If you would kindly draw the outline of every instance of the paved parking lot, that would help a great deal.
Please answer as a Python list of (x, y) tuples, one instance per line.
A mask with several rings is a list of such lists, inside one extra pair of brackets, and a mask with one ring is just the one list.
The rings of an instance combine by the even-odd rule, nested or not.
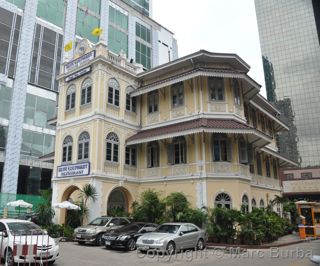
[(263, 250), (251, 250), (247, 252), (239, 254), (226, 254), (220, 250), (205, 250), (201, 252), (188, 251), (171, 256), (164, 256), (153, 254), (142, 254), (138, 252), (128, 252), (117, 250), (108, 250), (103, 247), (89, 246), (81, 246), (76, 243), (61, 242), (60, 247), (61, 255), (60, 260), (54, 264), (58, 266), (70, 266), (74, 265), (79, 266), (90, 265), (95, 266), (102, 265), (119, 266), (128, 265), (132, 266), (141, 265), (151, 265), (155, 266), (168, 264), (173, 265), (220, 265), (224, 266), (233, 265), (241, 266), (248, 265), (261, 265), (299, 266), (304, 265), (308, 266), (315, 265), (310, 262), (308, 258), (311, 253), (315, 255), (320, 255), (320, 240), (308, 242), (279, 249)]

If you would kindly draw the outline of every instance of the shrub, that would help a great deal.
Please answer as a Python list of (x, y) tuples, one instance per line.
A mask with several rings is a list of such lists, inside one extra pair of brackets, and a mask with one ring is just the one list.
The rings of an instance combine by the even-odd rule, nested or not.
[(215, 208), (210, 210), (209, 214), (208, 229), (207, 231), (209, 236), (219, 242), (223, 242), (224, 243), (229, 242), (233, 242), (236, 236), (236, 223), (237, 223), (240, 212), (236, 210), (223, 208)]
[(159, 222), (163, 221), (163, 215), (165, 208), (165, 206), (163, 202), (161, 202), (158, 196), (158, 193), (153, 190), (149, 189), (148, 189), (141, 194), (141, 198), (140, 203), (136, 202), (135, 201), (132, 205), (132, 210), (133, 208), (132, 216), (133, 220), (138, 221), (151, 222), (155, 222), (159, 223)]

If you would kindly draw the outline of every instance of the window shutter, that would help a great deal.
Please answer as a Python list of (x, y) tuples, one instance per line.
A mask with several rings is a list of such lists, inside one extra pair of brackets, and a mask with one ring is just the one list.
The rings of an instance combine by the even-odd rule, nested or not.
[(232, 143), (231, 139), (228, 139), (227, 142), (227, 161), (231, 162), (232, 160), (232, 154), (233, 150), (232, 147)]
[(174, 146), (171, 142), (171, 144), (168, 144), (167, 149), (168, 160), (168, 164), (174, 164)]

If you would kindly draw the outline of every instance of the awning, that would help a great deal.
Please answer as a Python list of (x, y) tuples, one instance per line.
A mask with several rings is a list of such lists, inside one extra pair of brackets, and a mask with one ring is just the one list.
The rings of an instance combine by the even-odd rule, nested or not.
[(241, 79), (245, 82), (243, 88), (245, 97), (251, 98), (260, 91), (260, 85), (258, 84), (246, 74), (241, 72), (231, 70), (221, 69), (214, 69), (198, 68), (182, 74), (173, 76), (148, 85), (147, 86), (143, 86), (133, 91), (130, 95), (133, 97), (140, 95), (168, 86), (175, 84), (175, 83), (191, 79), (199, 76), (214, 77), (236, 78)]
[(275, 125), (277, 131), (282, 130), (289, 130), (289, 127), (283, 122), (280, 119), (273, 115), (269, 112), (268, 112), (259, 105), (253, 101), (251, 100), (250, 99), (250, 103), (256, 108), (262, 112), (267, 116), (276, 122), (276, 127)]
[(261, 150), (273, 156), (278, 158), (280, 161), (280, 166), (288, 165), (298, 167), (299, 165), (298, 163), (286, 157), (275, 151), (274, 151), (267, 147), (262, 147)]
[(270, 143), (272, 139), (268, 136), (261, 132), (253, 128), (248, 125), (232, 119), (217, 119), (199, 118), (192, 120), (183, 122), (145, 130), (142, 130), (136, 134), (132, 136), (127, 139), (127, 145), (131, 145), (165, 139), (181, 136), (204, 132), (207, 133), (247, 134), (253, 135), (252, 141), (257, 140), (262, 140), (263, 145)]

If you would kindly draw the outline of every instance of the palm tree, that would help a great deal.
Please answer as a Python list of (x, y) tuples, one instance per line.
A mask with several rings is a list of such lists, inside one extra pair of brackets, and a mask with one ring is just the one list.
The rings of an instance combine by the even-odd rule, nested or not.
[(93, 185), (89, 184), (85, 184), (80, 191), (80, 198), (82, 202), (82, 223), (83, 223), (84, 218), (88, 213), (84, 210), (88, 210), (87, 204), (90, 199), (94, 202), (97, 200), (98, 194), (95, 187)]

